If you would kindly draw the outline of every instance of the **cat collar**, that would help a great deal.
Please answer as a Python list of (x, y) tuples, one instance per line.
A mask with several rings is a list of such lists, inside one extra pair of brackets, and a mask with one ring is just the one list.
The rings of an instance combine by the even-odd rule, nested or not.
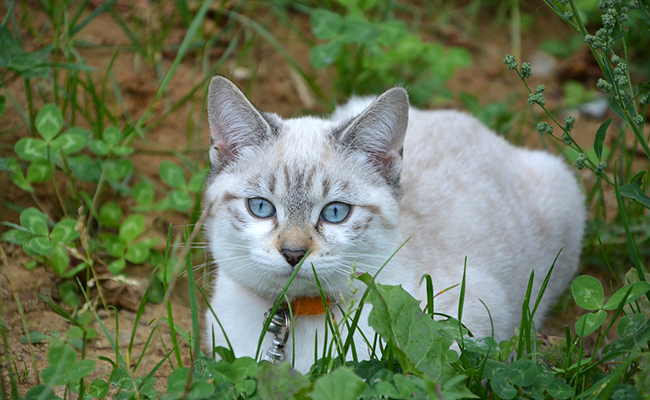
[[(282, 362), (285, 358), (285, 353), (284, 348), (288, 339), (291, 328), (291, 319), (288, 310), (283, 307), (279, 307), (273, 316), (269, 325), (267, 332), (272, 333), (274, 336), (272, 346), (268, 348), (263, 358), (265, 360), (275, 364)], [(272, 310), (271, 308), (264, 314), (265, 320), (267, 320)]]
[[(264, 360), (277, 364), (285, 360), (285, 346), (288, 339), (291, 328), (291, 319), (289, 310), (286, 304), (282, 304), (277, 310), (271, 319), (267, 332), (274, 334), (272, 346), (268, 348), (264, 356)], [(299, 298), (291, 302), (291, 311), (294, 316), (306, 316), (319, 315), (325, 313), (325, 307), (330, 305), (326, 299), (324, 306), (322, 298)], [(273, 309), (269, 309), (264, 315), (266, 321)]]

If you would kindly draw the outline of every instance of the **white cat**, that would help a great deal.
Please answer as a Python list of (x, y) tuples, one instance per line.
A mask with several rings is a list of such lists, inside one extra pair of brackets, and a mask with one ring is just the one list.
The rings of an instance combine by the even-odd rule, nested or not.
[[(463, 322), (476, 337), (491, 335), (490, 319), (481, 299), (491, 312), (496, 340), (510, 339), (521, 318), (521, 307), (530, 273), (535, 270), (534, 297), (558, 253), (562, 249), (536, 317), (537, 324), (576, 274), (586, 215), (584, 199), (573, 174), (560, 159), (544, 152), (515, 148), (471, 116), (457, 111), (425, 111), (409, 108), (407, 91), (397, 86), (374, 99), (360, 97), (337, 109), (330, 119), (307, 117), (283, 120), (275, 114), (259, 112), (233, 83), (222, 77), (215, 77), (209, 87), (208, 112), (211, 135), (210, 161), (212, 166), (206, 183), (205, 206), (209, 213), (205, 231), (217, 268), (211, 304), (237, 356), (255, 356), (265, 317), (301, 258), (310, 251), (286, 295), (293, 305), (321, 298), (312, 268), (312, 264), (324, 291), (331, 296), (329, 310), (340, 322), (341, 314), (335, 303), (345, 308), (353, 286), (364, 286), (350, 277), (351, 271), (375, 273), (407, 238), (412, 238), (379, 275), (378, 282), (401, 285), (418, 299), (426, 299), (425, 288), (418, 284), (423, 273), (432, 275), (436, 292), (460, 283), (466, 260), (467, 272)], [(322, 354), (326, 315), (309, 311), (296, 316), (293, 324), (295, 344), (290, 334), (286, 345), (287, 361), (295, 357), (295, 368), (304, 372), (313, 364), (317, 330), (318, 354)], [(457, 316), (459, 288), (437, 296), (434, 311)], [(226, 340), (211, 310), (207, 310), (205, 343), (226, 346)], [(354, 341), (360, 358), (368, 358), (366, 342), (358, 334)], [(364, 309), (359, 328), (373, 338)], [(272, 334), (265, 335), (262, 352), (272, 346)]]

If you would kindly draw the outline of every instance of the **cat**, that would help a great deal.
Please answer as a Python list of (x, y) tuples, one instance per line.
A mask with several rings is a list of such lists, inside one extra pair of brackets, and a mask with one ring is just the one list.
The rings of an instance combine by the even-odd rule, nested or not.
[[(255, 356), (265, 317), (300, 261), (304, 262), (285, 295), (291, 301), (314, 299), (323, 306), (313, 271), (330, 300), (328, 311), (340, 321), (342, 308), (351, 304), (364, 285), (350, 277), (354, 272), (375, 274), (406, 239), (411, 238), (378, 275), (377, 282), (401, 286), (419, 300), (426, 299), (426, 288), (419, 284), (422, 274), (430, 274), (437, 292), (461, 283), (464, 267), (467, 271), (463, 322), (476, 337), (493, 335), (498, 342), (510, 338), (521, 319), (521, 307), (531, 271), (535, 271), (534, 297), (558, 255), (548, 287), (535, 316), (536, 327), (576, 273), (586, 217), (583, 194), (573, 173), (560, 158), (544, 152), (514, 147), (467, 113), (447, 110), (429, 111), (410, 108), (406, 89), (397, 86), (374, 98), (355, 98), (336, 109), (330, 118), (304, 117), (284, 120), (275, 114), (258, 111), (233, 83), (219, 75), (210, 82), (207, 109), (211, 136), (210, 163), (204, 198), (207, 215), (205, 232), (216, 266), (213, 291), (206, 319), (204, 341), (210, 346), (227, 346), (224, 330), (236, 356)], [(305, 373), (314, 362), (314, 347), (318, 340), (318, 354), (322, 354), (326, 313), (297, 314), (285, 348), (287, 360), (295, 359), (294, 368)], [(436, 297), (435, 312), (457, 316), (459, 288)], [(358, 333), (354, 339), (359, 358), (368, 358), (367, 345)], [(368, 305), (358, 327), (372, 340), (372, 330), (367, 324)], [(272, 347), (273, 335), (266, 333), (260, 352)]]

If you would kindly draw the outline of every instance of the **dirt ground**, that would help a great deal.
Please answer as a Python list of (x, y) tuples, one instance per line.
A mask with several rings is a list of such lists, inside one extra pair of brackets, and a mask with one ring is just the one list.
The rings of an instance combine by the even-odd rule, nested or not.
[[(0, 320), (6, 325), (9, 353), (2, 357), (12, 362), (21, 374), (19, 384), (23, 392), (36, 383), (37, 378), (32, 369), (29, 346), (19, 340), (25, 334), (14, 295), (20, 300), (28, 330), (46, 333), (52, 331), (65, 332), (70, 326), (38, 296), (50, 297), (59, 303), (57, 287), (61, 281), (42, 267), (29, 272), (23, 268), (29, 259), (19, 247), (3, 242), (8, 262), (6, 266), (0, 265)], [(426, 39), (466, 47), (472, 54), (475, 63), (472, 67), (458, 71), (448, 86), (455, 95), (463, 91), (478, 96), (482, 104), (508, 100), (513, 93), (519, 93), (517, 104), (523, 106), (525, 101), (524, 88), (514, 73), (507, 71), (502, 62), (504, 55), (513, 51), (509, 38), (507, 23), (491, 21), (489, 14), (469, 33), (461, 23), (455, 23), (452, 15), (451, 22), (443, 27), (424, 25), (423, 34)], [(308, 98), (299, 95), (302, 84), (279, 54), (266, 41), (258, 40), (248, 58), (248, 65), (239, 66), (255, 72), (253, 84), (244, 79), (236, 82), (247, 89), (251, 99), (261, 110), (274, 111), (287, 118), (305, 111), (325, 112), (323, 106), (311, 105)], [(206, 160), (208, 140), (207, 124), (199, 93), (193, 107), (182, 107), (171, 117), (149, 134), (147, 142), (136, 142), (136, 154), (133, 159), (139, 173), (156, 179), (159, 163), (170, 155), (160, 153), (160, 149), (179, 149), (187, 156)], [(129, 115), (139, 117), (156, 93), (158, 80), (154, 69), (138, 60), (136, 55), (122, 51), (115, 61), (114, 69)], [(82, 55), (96, 70), (98, 80), (113, 56), (113, 46), (129, 44), (128, 39), (109, 16), (104, 13), (82, 31), (81, 37), (88, 42), (105, 45), (104, 49), (82, 50)], [(155, 319), (167, 314), (162, 305), (149, 304), (137, 330), (133, 359), (137, 358), (154, 325), (161, 331), (148, 346), (146, 356), (137, 370), (143, 374), (151, 370), (170, 348), (169, 331), (164, 323), (156, 325)], [(525, 11), (532, 15), (533, 25), (522, 33), (522, 60), (529, 59), (535, 55), (540, 43), (552, 36), (561, 38), (568, 37), (569, 29), (541, 3), (537, 6), (527, 5)], [(18, 222), (18, 214), (6, 204), (27, 207), (34, 205), (30, 197), (11, 183), (8, 174), (0, 172), (0, 221)], [(203, 78), (198, 72), (194, 61), (182, 62), (164, 100), (179, 100), (193, 84)], [(283, 25), (279, 24), (271, 30), (305, 70), (314, 73), (308, 60), (309, 46)], [(29, 135), (14, 109), (10, 106), (0, 125), (4, 128), (19, 127), (0, 138), (0, 156), (9, 156), (17, 139)], [(191, 328), (187, 285), (180, 283), (171, 297), (175, 323), (186, 331)], [(569, 61), (558, 61), (558, 65), (543, 79), (549, 104), (562, 100), (561, 80), (566, 79)], [(110, 374), (112, 365), (96, 357), (114, 357), (114, 351), (101, 333), (99, 339), (90, 342), (87, 356), (98, 361), (94, 377)], [(118, 313), (120, 347), (128, 346), (136, 313), (132, 310), (121, 308)], [(576, 138), (588, 147), (601, 120), (581, 116), (576, 124)], [(158, 216), (153, 235), (164, 239), (168, 223), (174, 224), (176, 235), (181, 235), (186, 217), (173, 214)], [(141, 293), (150, 272), (147, 268), (130, 266), (125, 273), (139, 284), (133, 288), (133, 293)], [(38, 367), (41, 371), (47, 364), (47, 342), (32, 346)], [(37, 196), (55, 214), (56, 206), (50, 187), (37, 190)], [(185, 132), (188, 118), (205, 127), (200, 138), (188, 137)], [(164, 391), (164, 378), (173, 370), (168, 362), (158, 370), (156, 388), (160, 393)], [(306, 15), (290, 14), (293, 24), (305, 33), (309, 32), (309, 20)], [(540, 147), (538, 136), (527, 123), (523, 144), (532, 147)], [(9, 84), (9, 90), (24, 106), (25, 96), (22, 83), (17, 80)], [(585, 71), (574, 72), (572, 79), (594, 81), (595, 77), (583, 74), (589, 67), (589, 57), (582, 57)], [(179, 26), (170, 33), (168, 41), (178, 44), (183, 38), (184, 28)], [(318, 80), (326, 92), (330, 89), (326, 73), (320, 72)], [(182, 350), (185, 366), (190, 363), (188, 347), (184, 342)], [(237, 65), (228, 62), (221, 72), (229, 76)], [(114, 319), (103, 312), (104, 321), (109, 328), (114, 330)], [(34, 25), (44, 24), (44, 18), (37, 14), (33, 16)], [(173, 56), (163, 54), (165, 68), (171, 64)], [(558, 317), (557, 332), (563, 333), (563, 317)], [(35, 46), (24, 34), (24, 47)], [(131, 10), (122, 2), (118, 1), (117, 9)], [(137, 2), (146, 14), (148, 2)], [(460, 101), (448, 105), (461, 108)], [(584, 174), (583, 179), (590, 180), (592, 175)], [(8, 228), (0, 225), (0, 234)], [(6, 12), (0, 5), (0, 16)]]

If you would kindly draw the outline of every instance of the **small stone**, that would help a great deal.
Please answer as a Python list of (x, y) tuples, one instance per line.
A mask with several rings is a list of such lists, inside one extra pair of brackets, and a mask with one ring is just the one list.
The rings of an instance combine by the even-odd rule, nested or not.
[(535, 77), (542, 78), (549, 77), (553, 75), (556, 71), (558, 67), (558, 62), (556, 58), (552, 55), (543, 51), (537, 51), (532, 55), (531, 60), (532, 73)]
[(580, 110), (583, 115), (596, 119), (602, 119), (606, 114), (609, 108), (609, 103), (607, 99), (603, 98), (601, 98), (585, 103), (580, 106)]

